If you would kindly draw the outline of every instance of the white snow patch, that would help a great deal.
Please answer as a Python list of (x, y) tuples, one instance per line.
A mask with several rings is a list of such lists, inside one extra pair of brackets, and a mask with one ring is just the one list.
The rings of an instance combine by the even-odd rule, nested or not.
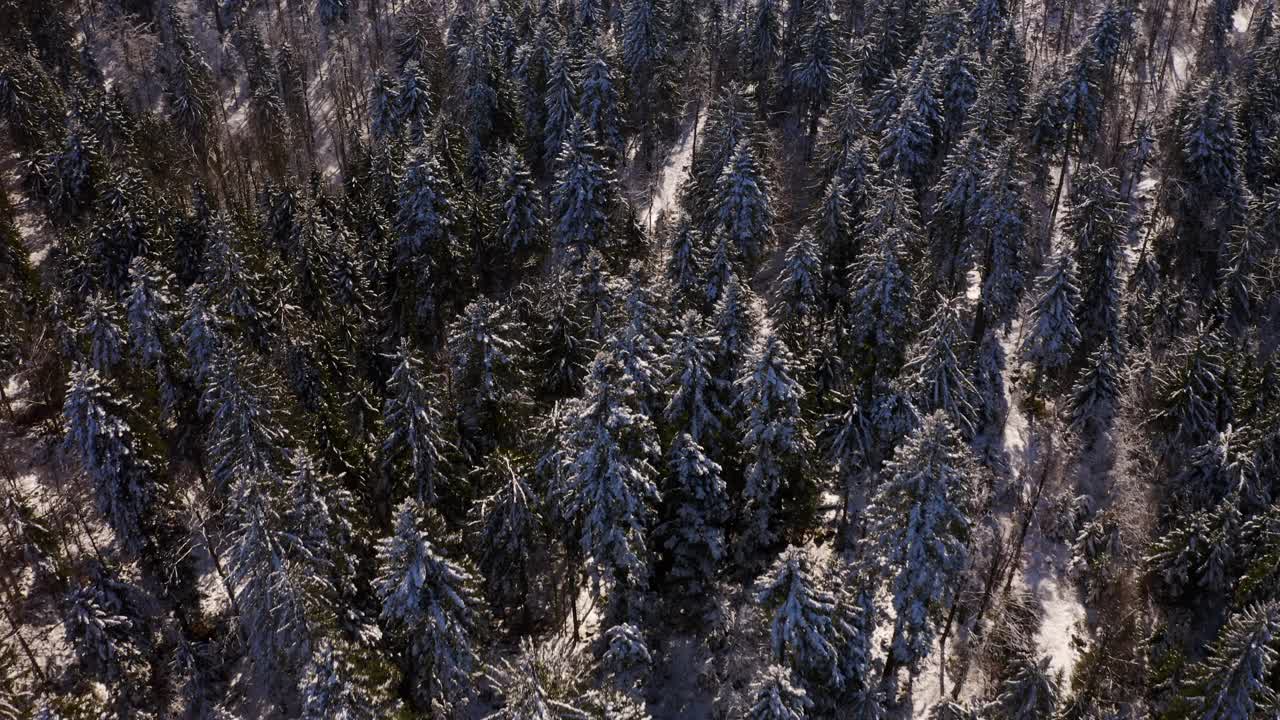
[(704, 112), (700, 110), (693, 122), (688, 124), (679, 141), (672, 149), (667, 161), (659, 171), (653, 183), (646, 216), (650, 231), (657, 216), (669, 208), (675, 200), (679, 187), (690, 170), (693, 154), (695, 129), (702, 123)]
[(1026, 580), (1040, 602), (1043, 614), (1042, 623), (1035, 638), (1037, 647), (1041, 654), (1048, 657), (1053, 670), (1069, 673), (1075, 662), (1077, 653), (1072, 641), (1072, 635), (1075, 628), (1085, 620), (1085, 611), (1074, 588), (1061, 584), (1057, 578), (1032, 573)]

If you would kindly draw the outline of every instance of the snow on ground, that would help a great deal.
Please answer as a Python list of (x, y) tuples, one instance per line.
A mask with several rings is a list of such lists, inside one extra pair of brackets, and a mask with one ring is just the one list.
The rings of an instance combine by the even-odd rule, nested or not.
[(680, 138), (671, 150), (667, 159), (651, 183), (651, 189), (647, 204), (646, 221), (651, 232), (658, 216), (672, 206), (680, 186), (689, 172), (693, 156), (695, 131), (703, 122), (705, 111), (699, 110), (698, 114), (692, 121), (687, 123)]

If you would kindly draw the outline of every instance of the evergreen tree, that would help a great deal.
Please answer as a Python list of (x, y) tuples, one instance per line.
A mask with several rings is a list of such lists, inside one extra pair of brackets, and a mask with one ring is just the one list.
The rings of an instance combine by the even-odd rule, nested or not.
[(557, 163), (558, 170), (551, 200), (553, 218), (556, 223), (553, 230), (554, 246), (563, 262), (574, 268), (581, 266), (590, 250), (603, 250), (609, 241), (607, 229), (611, 199), (612, 177), (596, 158), (597, 150), (594, 139), (579, 119), (575, 120), (567, 132)]
[(99, 509), (124, 547), (135, 553), (143, 550), (152, 490), (150, 465), (143, 454), (143, 447), (124, 416), (127, 406), (115, 398), (111, 384), (93, 368), (77, 365), (72, 371), (63, 411), (67, 425), (66, 444), (77, 452), (92, 484)]
[(577, 116), (599, 144), (604, 156), (612, 165), (617, 166), (623, 158), (623, 140), (620, 127), (622, 114), (618, 92), (615, 87), (612, 72), (598, 47), (594, 54), (586, 60), (578, 100)]
[(748, 720), (805, 720), (813, 704), (804, 689), (794, 684), (788, 671), (777, 665), (770, 665), (763, 672), (761, 676), (755, 683), (752, 693), (752, 704), (747, 714)]
[[(424, 503), (435, 502), (437, 495), (436, 491), (445, 463), (443, 455), (449, 446), (443, 435), (441, 414), (422, 369), (423, 363), (406, 341), (402, 341), (393, 359), (395, 365), (388, 382), (388, 394), (383, 407), (383, 421), (388, 433), (381, 446), (384, 473), (391, 473), (399, 459), (406, 456), (415, 498)], [(387, 486), (382, 493), (383, 512), (389, 511), (393, 489)]]
[(792, 344), (798, 347), (806, 347), (816, 326), (820, 312), (819, 299), (821, 272), (819, 249), (811, 233), (804, 229), (787, 252), (784, 264), (778, 280), (778, 291), (779, 304), (776, 314), (780, 326)]
[(474, 638), (478, 600), (472, 592), (472, 576), (464, 567), (446, 558), (432, 539), (440, 536), (431, 528), (438, 523), (422, 505), (409, 498), (396, 509), (393, 533), (378, 543), (378, 574), (373, 584), (381, 602), (381, 617), (406, 643), (424, 682), (426, 695), (438, 709), (447, 710), (470, 696), (473, 691), (472, 673), (477, 669), (477, 655)]
[(1046, 657), (1039, 660), (1030, 657), (1016, 658), (1016, 673), (1004, 682), (999, 694), (986, 710), (991, 716), (1013, 720), (1028, 720), (1053, 716), (1057, 709), (1059, 680), (1050, 672), (1050, 659)]
[(1274, 638), (1280, 630), (1280, 606), (1273, 602), (1243, 609), (1232, 616), (1214, 644), (1211, 655), (1197, 669), (1192, 699), (1196, 716), (1209, 720), (1226, 720), (1262, 716), (1275, 711), (1278, 701), (1275, 691), (1266, 684), (1267, 674), (1275, 660)]
[(632, 390), (617, 380), (618, 369), (605, 354), (599, 354), (591, 367), (583, 397), (572, 405), (569, 417), (571, 453), (567, 483), (559, 500), (562, 515), (574, 520), (582, 553), (587, 557), (589, 575), (597, 594), (605, 587), (618, 587), (624, 595), (641, 587), (650, 574), (650, 559), (646, 535), (650, 518), (659, 496), (654, 465), (660, 451), (652, 421), (631, 407)]
[(119, 307), (103, 294), (93, 294), (86, 303), (84, 316), (81, 320), (82, 332), (87, 341), (88, 352), (87, 358), (91, 367), (101, 373), (108, 374), (114, 366), (123, 359), (128, 336), (121, 326)]
[(879, 560), (888, 575), (896, 617), (890, 649), (890, 668), (905, 666), (913, 670), (929, 652), (934, 634), (933, 614), (953, 596), (957, 577), (968, 563), (967, 537), (971, 529), (967, 505), (972, 491), (968, 458), (943, 411), (930, 414), (887, 463), (883, 479), (868, 510), (868, 537), (873, 538), (879, 553)]
[(1121, 199), (1112, 174), (1089, 163), (1078, 169), (1074, 179), (1064, 226), (1065, 233), (1071, 241), (1079, 265), (1083, 288), (1076, 314), (1083, 347), (1092, 348), (1103, 342), (1108, 343), (1113, 353), (1118, 354), (1122, 351), (1120, 332), (1120, 266), (1126, 232), (1124, 220), (1127, 210)]
[(398, 112), (399, 100), (399, 93), (394, 80), (385, 70), (379, 69), (374, 75), (369, 92), (370, 134), (376, 140), (385, 140), (394, 136), (400, 128)]
[(1037, 376), (1060, 369), (1070, 362), (1081, 340), (1080, 332), (1076, 323), (1076, 311), (1080, 304), (1080, 292), (1076, 282), (1074, 262), (1069, 254), (1063, 253), (1050, 261), (1048, 270), (1041, 282), (1041, 293), (1032, 310), (1029, 329), (1024, 337), (1020, 356), (1035, 367)]
[(706, 330), (702, 319), (695, 311), (687, 311), (682, 319), (681, 324), (670, 339), (668, 353), (662, 364), (670, 370), (665, 382), (669, 390), (669, 398), (662, 416), (668, 425), (690, 436), (691, 441), (704, 447), (714, 447), (726, 413), (720, 401), (721, 393), (713, 374), (717, 337)]
[(326, 640), (321, 642), (309, 662), (302, 686), (303, 706), (301, 717), (305, 720), (326, 720), (332, 718), (341, 718), (345, 720), (371, 720), (379, 715), (378, 705), (358, 680), (352, 661), (335, 643)]
[(721, 466), (709, 458), (695, 439), (688, 433), (680, 432), (672, 442), (669, 457), (672, 490), (667, 494), (668, 501), (675, 505), (673, 517), (662, 530), (667, 537), (665, 545), (674, 556), (672, 574), (690, 599), (702, 598), (709, 591), (726, 552), (726, 537), (724, 526), (729, 514), (729, 502)]
[(770, 190), (750, 142), (742, 139), (735, 148), (732, 159), (724, 168), (716, 185), (714, 204), (717, 215), (717, 225), (726, 232), (735, 252), (749, 270), (755, 268), (772, 244), (774, 233), (773, 224), (775, 218), (770, 199)]
[(816, 488), (806, 474), (806, 458), (813, 445), (801, 418), (800, 401), (805, 392), (795, 377), (794, 361), (789, 350), (776, 336), (769, 336), (760, 343), (750, 368), (736, 383), (739, 393), (737, 402), (747, 414), (741, 423), (745, 487), (744, 492), (746, 524), (740, 558), (747, 563), (753, 562), (752, 554), (789, 535), (790, 527), (804, 524), (815, 500)]
[(825, 587), (812, 568), (808, 557), (801, 548), (788, 547), (766, 575), (764, 586), (755, 599), (771, 610), (770, 635), (772, 661), (789, 668), (802, 677), (812, 678), (817, 686), (833, 694), (863, 679), (854, 675), (858, 672), (857, 659), (849, 654), (856, 631), (847, 621), (838, 605), (837, 597)]
[(431, 109), (430, 89), (426, 78), (417, 60), (410, 60), (401, 67), (400, 71), (398, 91), (395, 96), (394, 114), (396, 126), (399, 130), (407, 132), (410, 140), (417, 144), (424, 140), (429, 129)]
[(923, 415), (938, 410), (945, 412), (950, 423), (966, 438), (971, 438), (976, 432), (974, 401), (976, 391), (965, 366), (969, 352), (955, 301), (939, 297), (932, 321), (922, 332), (902, 369), (915, 406)]
[(518, 255), (529, 252), (541, 246), (544, 230), (542, 198), (530, 171), (514, 147), (508, 146), (500, 156), (495, 171), (495, 176), (501, 179), (498, 199), (499, 215), (498, 225), (501, 242), (511, 254)]
[(554, 56), (548, 68), (544, 103), (545, 109), (544, 156), (550, 160), (556, 159), (558, 164), (564, 144), (572, 141), (570, 130), (574, 123), (577, 91), (577, 85), (573, 76), (567, 49), (562, 47)]

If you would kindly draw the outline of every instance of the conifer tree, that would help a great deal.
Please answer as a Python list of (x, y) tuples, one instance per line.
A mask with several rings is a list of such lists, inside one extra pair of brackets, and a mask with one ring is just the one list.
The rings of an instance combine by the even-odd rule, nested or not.
[(78, 453), (82, 464), (91, 481), (98, 508), (121, 543), (134, 554), (144, 548), (152, 490), (150, 465), (143, 454), (144, 448), (124, 416), (127, 407), (115, 398), (111, 384), (92, 368), (77, 365), (72, 373), (63, 411), (67, 424), (66, 444)]
[(793, 682), (788, 671), (777, 665), (769, 665), (755, 683), (752, 693), (752, 704), (746, 716), (751, 720), (805, 720), (813, 704), (804, 689)]
[(793, 546), (786, 549), (766, 575), (763, 588), (757, 595), (756, 600), (770, 610), (770, 641), (772, 661), (789, 668), (801, 677), (811, 678), (815, 685), (834, 695), (863, 678), (855, 677), (857, 658), (850, 656), (856, 631), (846, 620), (836, 595), (824, 586), (804, 551)]
[(554, 246), (562, 262), (573, 268), (581, 267), (591, 249), (603, 251), (609, 240), (606, 227), (609, 215), (612, 177), (597, 159), (597, 147), (593, 137), (580, 120), (575, 120), (565, 134), (565, 139), (557, 161), (557, 175), (551, 198)]
[(749, 270), (755, 268), (767, 250), (772, 247), (774, 214), (770, 199), (770, 190), (750, 142), (744, 139), (738, 142), (731, 161), (724, 168), (716, 185), (714, 203), (718, 226), (726, 232), (736, 254)]
[(1080, 332), (1076, 323), (1076, 313), (1080, 303), (1080, 294), (1075, 275), (1075, 266), (1070, 254), (1063, 253), (1050, 260), (1046, 273), (1040, 283), (1041, 292), (1032, 310), (1029, 326), (1021, 347), (1021, 357), (1034, 366), (1038, 376), (1058, 370), (1071, 361), (1081, 340)]
[(948, 602), (955, 591), (955, 581), (968, 563), (967, 539), (970, 529), (968, 503), (972, 491), (968, 458), (945, 414), (941, 410), (929, 415), (886, 464), (884, 477), (868, 510), (868, 537), (873, 538), (879, 553), (879, 560), (888, 575), (896, 617), (886, 672), (906, 665), (912, 672), (929, 651), (934, 637), (934, 613)]
[(1196, 670), (1193, 700), (1196, 715), (1207, 720), (1223, 720), (1252, 717), (1274, 711), (1278, 701), (1276, 692), (1267, 685), (1265, 679), (1276, 658), (1275, 638), (1280, 629), (1280, 606), (1272, 602), (1243, 609), (1230, 619), (1214, 644), (1211, 654)]
[(761, 342), (750, 367), (736, 384), (739, 393), (737, 402), (746, 414), (741, 424), (745, 487), (744, 492), (746, 525), (740, 554), (742, 561), (749, 564), (754, 561), (753, 554), (788, 535), (788, 526), (803, 524), (814, 500), (816, 489), (806, 473), (807, 454), (812, 448), (812, 442), (801, 418), (800, 401), (805, 393), (795, 375), (795, 363), (789, 350), (777, 336), (769, 336)]
[(596, 48), (593, 55), (586, 60), (578, 100), (577, 117), (581, 119), (584, 126), (598, 142), (606, 160), (615, 167), (621, 163), (623, 152), (623, 140), (620, 127), (622, 113), (619, 96), (610, 67), (600, 49)]
[(663, 418), (667, 424), (690, 436), (691, 440), (705, 448), (715, 447), (718, 433), (722, 428), (725, 409), (720, 401), (722, 394), (713, 375), (717, 337), (706, 330), (704, 322), (696, 312), (688, 310), (668, 343), (668, 354), (662, 363), (670, 371), (664, 383), (669, 389), (669, 399), (663, 412)]
[(545, 108), (544, 155), (549, 161), (559, 162), (563, 147), (570, 139), (570, 129), (574, 122), (577, 92), (577, 84), (573, 76), (567, 48), (561, 47), (554, 55), (548, 67), (544, 104)]
[(818, 246), (809, 230), (803, 230), (788, 250), (778, 282), (779, 305), (776, 314), (780, 326), (792, 345), (806, 348), (816, 326), (820, 312), (819, 299), (821, 272)]
[(437, 522), (422, 505), (408, 498), (397, 508), (392, 534), (378, 542), (378, 573), (373, 585), (381, 601), (381, 618), (406, 644), (424, 686), (423, 690), (434, 706), (446, 711), (469, 697), (473, 691), (472, 675), (478, 663), (474, 637), (479, 602), (471, 590), (473, 579), (467, 569), (443, 556), (433, 537), (440, 537), (431, 529)]
[(681, 431), (672, 442), (669, 454), (669, 468), (673, 480), (667, 500), (676, 506), (672, 518), (662, 530), (667, 537), (665, 545), (674, 556), (672, 574), (689, 598), (696, 599), (708, 591), (726, 554), (726, 536), (724, 525), (729, 516), (729, 502), (721, 466), (708, 457), (695, 439), (687, 433)]
[(1092, 164), (1085, 164), (1078, 169), (1074, 179), (1063, 228), (1071, 241), (1079, 265), (1082, 290), (1077, 312), (1077, 323), (1080, 329), (1083, 347), (1092, 348), (1103, 342), (1109, 343), (1112, 353), (1121, 353), (1119, 292), (1121, 281), (1119, 275), (1125, 235), (1124, 218), (1127, 211), (1116, 186), (1114, 176)]
[(498, 226), (501, 240), (507, 251), (515, 255), (529, 252), (539, 247), (543, 241), (544, 227), (542, 198), (529, 169), (514, 147), (508, 146), (501, 154), (495, 169), (495, 176), (501, 180), (498, 198)]
[(1016, 672), (1003, 685), (998, 696), (985, 710), (993, 716), (1013, 720), (1030, 720), (1034, 718), (1051, 717), (1057, 710), (1059, 681), (1050, 670), (1050, 659), (1046, 657), (1038, 660), (1030, 656), (1015, 659)]
[(395, 96), (394, 114), (396, 127), (401, 130), (407, 132), (409, 139), (415, 143), (422, 143), (429, 129), (431, 109), (430, 91), (427, 80), (417, 60), (411, 60), (402, 66), (400, 70), (398, 91)]
[[(406, 341), (402, 341), (393, 359), (394, 368), (388, 382), (388, 394), (383, 407), (383, 422), (388, 432), (381, 448), (385, 473), (391, 473), (399, 459), (406, 456), (414, 495), (419, 502), (430, 503), (435, 501), (437, 488), (444, 468), (444, 453), (449, 446), (443, 435), (441, 414), (423, 371), (423, 362)], [(384, 512), (389, 511), (394, 488), (389, 486), (381, 492)]]
[(575, 521), (580, 547), (588, 562), (588, 573), (598, 594), (607, 586), (622, 592), (621, 611), (635, 610), (627, 596), (639, 589), (649, 576), (651, 563), (646, 534), (655, 505), (659, 498), (655, 465), (660, 451), (652, 421), (631, 407), (631, 389), (618, 381), (619, 368), (602, 352), (592, 363), (583, 397), (572, 405), (569, 420), (572, 454), (569, 460), (568, 483), (559, 500), (562, 515)]
[(938, 298), (932, 321), (921, 333), (905, 364), (902, 372), (917, 410), (925, 415), (936, 410), (944, 411), (951, 424), (966, 438), (971, 438), (976, 432), (976, 412), (973, 406), (976, 394), (967, 366), (969, 351), (955, 299)]

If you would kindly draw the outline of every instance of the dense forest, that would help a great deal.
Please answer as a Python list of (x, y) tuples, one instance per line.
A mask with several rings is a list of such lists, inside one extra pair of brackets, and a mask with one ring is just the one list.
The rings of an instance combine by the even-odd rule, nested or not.
[(0, 720), (307, 718), (901, 720), (1273, 720), (1280, 717), (1280, 17), (1274, 0), (0, 0)]

